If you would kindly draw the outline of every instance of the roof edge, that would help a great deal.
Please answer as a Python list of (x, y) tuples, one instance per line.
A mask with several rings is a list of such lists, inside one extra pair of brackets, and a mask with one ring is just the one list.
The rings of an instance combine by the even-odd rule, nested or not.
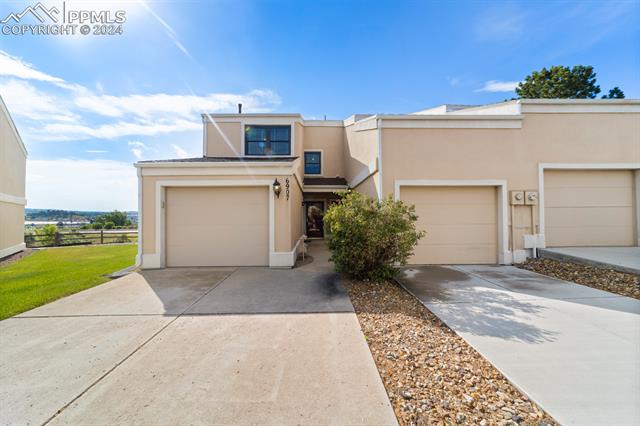
[(0, 109), (6, 116), (14, 134), (15, 135), (19, 145), (25, 156), (28, 157), (28, 152), (15, 124), (11, 115), (1, 95), (0, 96)]

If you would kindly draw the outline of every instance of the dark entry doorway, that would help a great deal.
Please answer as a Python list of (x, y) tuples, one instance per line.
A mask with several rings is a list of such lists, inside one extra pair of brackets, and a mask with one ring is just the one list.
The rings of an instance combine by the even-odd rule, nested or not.
[(310, 238), (324, 238), (324, 226), (323, 221), (325, 201), (304, 201), (306, 221), (306, 235)]

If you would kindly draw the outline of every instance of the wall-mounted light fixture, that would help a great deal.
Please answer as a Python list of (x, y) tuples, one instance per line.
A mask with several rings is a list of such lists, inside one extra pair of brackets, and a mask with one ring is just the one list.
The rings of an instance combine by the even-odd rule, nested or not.
[(280, 182), (276, 178), (273, 183), (273, 191), (278, 199), (281, 192), (281, 186)]

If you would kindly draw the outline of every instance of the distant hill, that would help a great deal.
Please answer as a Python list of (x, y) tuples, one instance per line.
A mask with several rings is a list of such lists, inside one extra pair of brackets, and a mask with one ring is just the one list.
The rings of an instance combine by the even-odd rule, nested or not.
[[(109, 213), (105, 211), (77, 211), (67, 210), (45, 209), (25, 208), (25, 221), (52, 221), (77, 222), (90, 221), (101, 214)], [(138, 216), (138, 211), (127, 211), (127, 215), (133, 222), (137, 222)]]

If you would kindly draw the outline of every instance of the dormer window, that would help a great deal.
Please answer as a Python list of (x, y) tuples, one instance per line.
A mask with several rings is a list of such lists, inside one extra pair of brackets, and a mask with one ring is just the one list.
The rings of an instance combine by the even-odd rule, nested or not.
[(245, 125), (245, 155), (256, 156), (282, 155), (285, 156), (291, 155), (291, 126), (257, 125)]

